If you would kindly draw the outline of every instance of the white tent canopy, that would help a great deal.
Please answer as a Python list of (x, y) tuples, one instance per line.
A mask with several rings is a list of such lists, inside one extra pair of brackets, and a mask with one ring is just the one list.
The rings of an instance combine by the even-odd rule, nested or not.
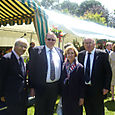
[(47, 15), (48, 15), (49, 18), (48, 19), (49, 25), (53, 25), (59, 28), (60, 30), (61, 28), (63, 32), (68, 33), (72, 33), (79, 36), (84, 37), (89, 37), (99, 39), (104, 39), (111, 40), (115, 41), (115, 29), (113, 28), (108, 27), (97, 24), (92, 22), (81, 20), (77, 18), (70, 16), (60, 13), (54, 11), (46, 10), (45, 10)]

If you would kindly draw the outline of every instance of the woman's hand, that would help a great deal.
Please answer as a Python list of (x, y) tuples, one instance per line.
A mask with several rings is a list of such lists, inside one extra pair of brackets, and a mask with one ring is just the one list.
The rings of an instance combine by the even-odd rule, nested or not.
[(4, 102), (5, 102), (5, 98), (3, 97), (1, 97), (1, 101)]
[(79, 106), (83, 105), (84, 103), (84, 98), (80, 98), (79, 101)]
[(30, 91), (30, 96), (33, 97), (35, 96), (35, 93), (34, 88), (31, 88)]

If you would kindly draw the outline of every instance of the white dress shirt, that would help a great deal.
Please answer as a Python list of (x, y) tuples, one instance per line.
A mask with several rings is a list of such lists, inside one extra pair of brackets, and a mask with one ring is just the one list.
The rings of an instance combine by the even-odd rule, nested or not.
[[(90, 78), (91, 78), (92, 71), (93, 63), (94, 59), (95, 47), (94, 50), (91, 51), (90, 58)], [(86, 65), (88, 56), (88, 51), (86, 51), (86, 53), (84, 63), (84, 73), (86, 69)], [(84, 83), (87, 84), (91, 84), (91, 80), (88, 82), (90, 83)]]
[(55, 80), (52, 81), (50, 78), (50, 49), (46, 46), (45, 45), (46, 51), (46, 53), (48, 65), (47, 75), (46, 82), (49, 83), (57, 81), (60, 79), (61, 71), (61, 60), (58, 53), (57, 52), (55, 48), (52, 49), (52, 56), (55, 68)]

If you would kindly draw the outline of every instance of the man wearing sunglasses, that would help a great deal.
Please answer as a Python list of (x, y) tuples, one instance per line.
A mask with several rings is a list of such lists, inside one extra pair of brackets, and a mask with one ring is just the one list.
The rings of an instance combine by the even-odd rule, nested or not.
[(46, 36), (45, 41), (46, 45), (42, 46), (39, 46), (35, 47), (31, 53), (31, 55), (29, 63), (29, 82), (31, 89), (30, 93), (32, 97), (33, 96), (35, 95), (35, 115), (53, 115), (54, 107), (55, 103), (57, 99), (57, 97), (59, 93), (59, 86), (61, 71), (63, 60), (63, 52), (61, 49), (54, 47), (57, 38), (55, 34), (51, 32), (48, 32)]

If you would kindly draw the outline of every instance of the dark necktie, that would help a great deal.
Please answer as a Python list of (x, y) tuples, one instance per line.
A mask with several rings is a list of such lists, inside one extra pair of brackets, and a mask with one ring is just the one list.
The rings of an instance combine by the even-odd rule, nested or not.
[(25, 74), (25, 72), (24, 63), (22, 57), (19, 58), (19, 63), (21, 71), (21, 73), (24, 77)]
[(92, 53), (88, 53), (88, 56), (86, 65), (85, 76), (85, 80), (87, 84), (90, 80), (90, 54)]
[(52, 50), (50, 50), (50, 79), (53, 81), (55, 78), (55, 68), (52, 56)]

